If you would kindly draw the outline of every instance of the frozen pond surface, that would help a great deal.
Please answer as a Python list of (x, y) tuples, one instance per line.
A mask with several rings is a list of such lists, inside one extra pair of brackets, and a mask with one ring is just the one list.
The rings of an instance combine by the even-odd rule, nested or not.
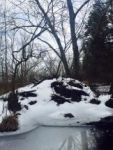
[(72, 128), (66, 127), (40, 127), (28, 133), (19, 135), (4, 137), (0, 137), (0, 150), (113, 150), (113, 136), (112, 132), (107, 130), (103, 132), (95, 129), (84, 127), (70, 127)]

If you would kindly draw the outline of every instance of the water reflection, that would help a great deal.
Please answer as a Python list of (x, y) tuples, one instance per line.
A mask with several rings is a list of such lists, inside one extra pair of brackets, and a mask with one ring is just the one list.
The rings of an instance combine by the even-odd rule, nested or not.
[(26, 134), (16, 136), (6, 137), (0, 137), (0, 150), (113, 150), (113, 131), (107, 130), (101, 130), (94, 128), (84, 127), (68, 128), (70, 127), (41, 127), (37, 129), (36, 130)]
[(76, 134), (74, 137), (70, 136), (65, 139), (62, 143), (59, 149), (57, 150), (97, 150), (96, 142), (93, 130), (88, 128), (84, 128), (82, 129), (78, 128), (80, 136), (76, 136)]
[(80, 135), (82, 136), (78, 138), (77, 136), (75, 137), (71, 137), (73, 136), (68, 137), (63, 141), (61, 147), (57, 150), (113, 150), (113, 130), (107, 129), (99, 129), (93, 128), (87, 129), (89, 128), (84, 128), (84, 130), (80, 130)]

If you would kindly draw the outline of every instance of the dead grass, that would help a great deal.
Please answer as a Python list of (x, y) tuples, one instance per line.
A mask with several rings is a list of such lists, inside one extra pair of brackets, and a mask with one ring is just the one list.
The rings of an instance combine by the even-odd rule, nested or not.
[(10, 115), (12, 116), (8, 116), (3, 118), (1, 123), (0, 124), (0, 132), (5, 132), (16, 131), (18, 128), (19, 124), (18, 123), (18, 119), (16, 115)]
[[(4, 94), (12, 90), (12, 84), (11, 83), (7, 83), (7, 84), (3, 82), (0, 82), (0, 95)], [(26, 85), (30, 83), (25, 83), (17, 82), (15, 85), (16, 90), (18, 88)]]

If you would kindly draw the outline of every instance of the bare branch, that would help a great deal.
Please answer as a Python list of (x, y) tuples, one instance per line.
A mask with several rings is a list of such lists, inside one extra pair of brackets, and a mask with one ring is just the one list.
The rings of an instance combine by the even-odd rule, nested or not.
[(43, 30), (42, 30), (37, 34), (31, 37), (31, 39), (18, 50), (13, 52), (19, 52), (23, 49), (24, 49), (33, 41), (42, 34), (45, 30), (44, 28)]
[(55, 51), (57, 50), (53, 48), (53, 46), (46, 41), (41, 39), (42, 38), (38, 38), (39, 40), (46, 44), (55, 52), (57, 56), (61, 59), (61, 57), (57, 51)]
[(79, 7), (74, 15), (74, 18), (76, 18), (76, 17), (81, 10), (86, 4), (90, 2), (90, 0), (87, 0)]

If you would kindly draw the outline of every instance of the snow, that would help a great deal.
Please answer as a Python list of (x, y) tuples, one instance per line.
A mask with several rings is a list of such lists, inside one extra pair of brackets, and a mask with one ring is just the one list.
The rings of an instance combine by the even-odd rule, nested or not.
[[(51, 95), (56, 92), (51, 87), (51, 83), (52, 83), (57, 80), (55, 79), (51, 79), (53, 80), (46, 80), (35, 86), (32, 84), (29, 85), (18, 89), (18, 92), (33, 91), (34, 89), (34, 93), (37, 94), (37, 97), (30, 97), (26, 98), (23, 100), (20, 99), (22, 98), (20, 95), (19, 100), (20, 102), (23, 107), (21, 111), (18, 112), (22, 115), (18, 115), (19, 123), (19, 130), (15, 132), (7, 133), (0, 133), (0, 136), (7, 135), (18, 134), (32, 130), (37, 127), (41, 125), (50, 126), (80, 126), (90, 122), (98, 121), (102, 118), (104, 117), (113, 115), (113, 113), (112, 109), (106, 106), (105, 107), (105, 103), (110, 97), (110, 95), (102, 95), (97, 99), (101, 101), (102, 102), (98, 105), (89, 103), (89, 101), (93, 98), (95, 98), (95, 95), (88, 86), (83, 86), (83, 91), (87, 92), (90, 96), (82, 96), (82, 101), (78, 102), (70, 102), (72, 103), (65, 102), (64, 104), (58, 105), (53, 101), (51, 99)], [(2, 99), (0, 102), (0, 121), (5, 114), (5, 113), (6, 112), (2, 113)], [(73, 118), (65, 118), (64, 115), (70, 113), (75, 117)], [(68, 78), (63, 80), (63, 81), (66, 85), (68, 81), (72, 79)], [(28, 104), (31, 101), (37, 101), (37, 103), (33, 105)], [(24, 104), (28, 106), (28, 110), (24, 108)], [(7, 107), (7, 102), (5, 102), (5, 106)], [(75, 81), (76, 83), (80, 83), (79, 81)], [(59, 82), (63, 79), (58, 79)], [(85, 98), (88, 100), (84, 101), (84, 99)], [(67, 88), (73, 88), (71, 87), (67, 86), (69, 87)]]
[(112, 23), (108, 23), (107, 25), (109, 29), (113, 28), (113, 24)]

